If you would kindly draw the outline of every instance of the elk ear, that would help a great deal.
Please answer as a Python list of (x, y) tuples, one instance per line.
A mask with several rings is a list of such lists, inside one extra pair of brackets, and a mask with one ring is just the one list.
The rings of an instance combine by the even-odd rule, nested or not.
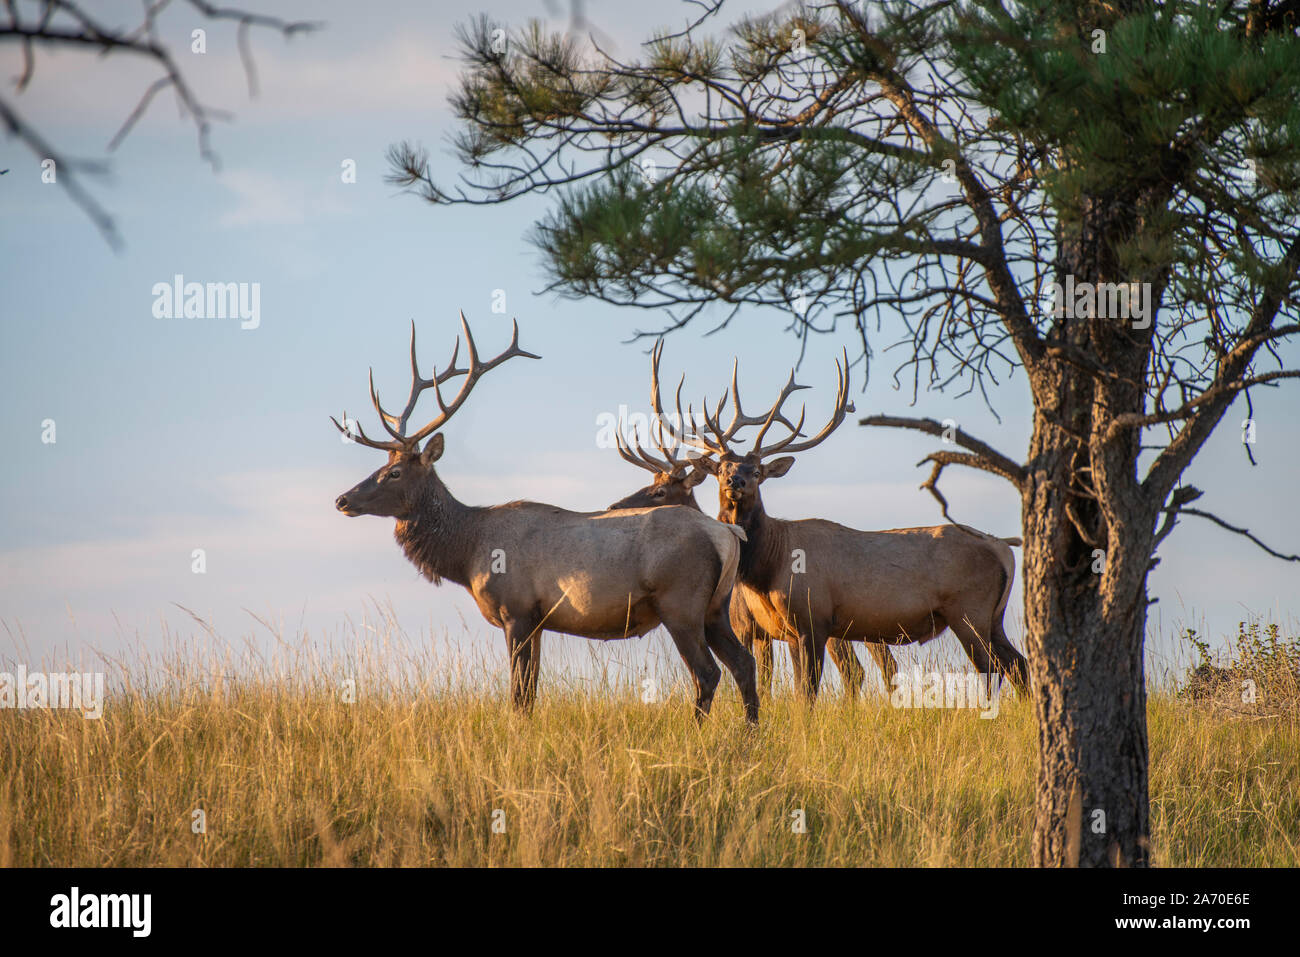
[(698, 458), (692, 459), (691, 463), (695, 472), (701, 475), (701, 481), (704, 473), (711, 474), (716, 476), (718, 472), (718, 462), (710, 456), (706, 456)]
[(764, 464), (762, 474), (762, 479), (775, 478), (785, 475), (795, 462), (794, 456), (784, 456)]
[(702, 483), (708, 475), (708, 473), (697, 468), (693, 468), (686, 473), (682, 480), (683, 487), (689, 490)]
[(425, 466), (429, 466), (439, 459), (442, 455), (444, 450), (444, 438), (442, 433), (436, 433), (430, 437), (420, 455), (421, 464)]

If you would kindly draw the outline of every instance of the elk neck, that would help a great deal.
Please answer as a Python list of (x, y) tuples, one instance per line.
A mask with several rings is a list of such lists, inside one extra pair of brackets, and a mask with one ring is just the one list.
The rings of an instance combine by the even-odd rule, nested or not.
[(726, 504), (721, 505), (717, 520), (738, 525), (745, 531), (746, 539), (741, 545), (737, 575), (739, 580), (748, 586), (758, 589), (768, 589), (779, 578), (778, 571), (786, 565), (785, 530), (782, 522), (767, 515), (760, 496), (756, 494), (753, 503), (747, 508), (742, 509)]
[(431, 470), (412, 517), (396, 521), (395, 537), (407, 557), (430, 582), (440, 585), (443, 578), (468, 587), (470, 560), (477, 542), (477, 531), (482, 509), (465, 505), (455, 498), (436, 474)]

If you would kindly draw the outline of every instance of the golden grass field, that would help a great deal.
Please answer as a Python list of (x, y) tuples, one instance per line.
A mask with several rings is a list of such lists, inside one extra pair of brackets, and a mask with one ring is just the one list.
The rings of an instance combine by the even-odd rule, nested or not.
[[(544, 670), (538, 708), (530, 719), (513, 713), (503, 694), (505, 663), (457, 650), (449, 658), (392, 647), (386, 639), (343, 650), (278, 644), (270, 657), (247, 652), (205, 658), (189, 645), (105, 668), (120, 684), (97, 721), (62, 711), (0, 711), (0, 866), (533, 865), (626, 866), (1006, 866), (1029, 862), (1036, 735), (1027, 703), (1003, 700), (999, 717), (986, 721), (970, 710), (894, 710), (878, 690), (855, 705), (826, 693), (811, 714), (781, 687), (753, 733), (744, 727), (734, 683), (725, 674), (711, 720), (697, 728), (684, 690), (684, 667), (667, 656), (655, 667), (668, 692), (659, 704), (642, 703), (637, 673), (611, 677), (608, 649), (589, 645), (606, 670), (592, 679)], [(1300, 859), (1300, 727), (1295, 713), (1244, 715), (1183, 700), (1170, 691), (1153, 691), (1150, 707), (1151, 789), (1156, 863), (1167, 866), (1295, 866)], [(342, 676), (356, 680), (356, 702), (342, 701)], [(206, 833), (193, 833), (194, 809), (206, 813)], [(804, 811), (806, 833), (794, 832), (794, 810)]]

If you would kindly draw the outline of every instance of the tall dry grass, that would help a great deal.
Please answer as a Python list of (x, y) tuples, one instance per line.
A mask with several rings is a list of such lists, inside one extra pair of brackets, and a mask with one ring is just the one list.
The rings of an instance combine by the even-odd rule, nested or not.
[[(893, 710), (879, 693), (855, 705), (825, 695), (810, 714), (784, 688), (765, 706), (758, 731), (744, 728), (735, 687), (725, 676), (710, 722), (696, 727), (680, 663), (664, 655), (645, 668), (621, 667), (617, 646), (591, 647), (594, 669), (550, 669), (544, 674), (538, 709), (530, 719), (513, 713), (504, 696), (504, 663), (468, 645), (437, 653), (397, 632), (392, 622), (359, 630), (348, 642), (273, 641), (271, 646), (231, 648), (215, 637), (108, 662), (112, 694), (99, 721), (60, 711), (0, 711), (0, 865), (193, 866), (331, 865), (850, 865), (1022, 865), (1028, 863), (1036, 740), (1032, 711), (1026, 703), (1003, 700), (999, 717), (986, 721), (970, 710)], [(1244, 720), (1199, 707), (1165, 689), (1151, 697), (1151, 784), (1156, 862), (1162, 865), (1295, 865), (1300, 858), (1300, 733), (1295, 714)], [(657, 704), (640, 700), (649, 676), (663, 692)], [(194, 810), (206, 814), (206, 833), (194, 833)], [(343, 701), (348, 679), (355, 681), (356, 701)]]

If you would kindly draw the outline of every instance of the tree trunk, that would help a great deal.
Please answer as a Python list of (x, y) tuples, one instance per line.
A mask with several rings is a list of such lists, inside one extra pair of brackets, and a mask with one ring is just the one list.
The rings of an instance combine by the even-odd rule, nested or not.
[[(1039, 759), (1032, 860), (1036, 866), (1145, 866), (1149, 864), (1148, 755), (1143, 648), (1146, 612), (1145, 576), (1149, 559), (1144, 523), (1138, 520), (1118, 535), (1112, 526), (1108, 542), (1086, 541), (1078, 526), (1090, 527), (1089, 516), (1080, 514), (1090, 503), (1069, 492), (1078, 475), (1077, 458), (1083, 443), (1039, 414), (1031, 446), (1029, 478), (1023, 494), (1025, 623), (1039, 732)], [(1063, 375), (1062, 401), (1056, 412), (1065, 422), (1077, 421), (1070, 408), (1082, 412), (1092, 385)], [(1110, 574), (1098, 574), (1097, 547), (1103, 547)], [(1067, 505), (1082, 522), (1071, 521)]]

